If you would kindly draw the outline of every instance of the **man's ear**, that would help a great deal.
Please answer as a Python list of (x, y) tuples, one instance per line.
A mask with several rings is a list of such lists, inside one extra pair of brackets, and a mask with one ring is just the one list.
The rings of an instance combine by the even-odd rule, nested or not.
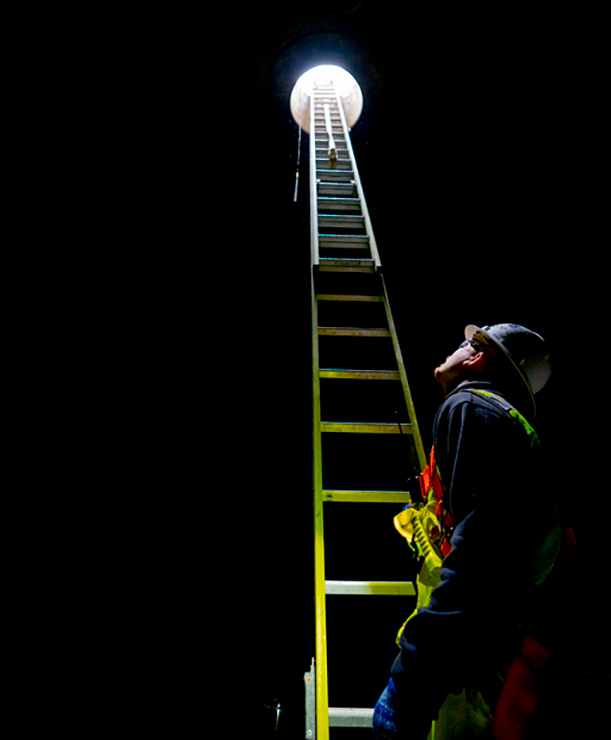
[(483, 352), (481, 351), (464, 361), (464, 365), (468, 366), (472, 370), (476, 372), (484, 372), (487, 368), (487, 364), (486, 359)]

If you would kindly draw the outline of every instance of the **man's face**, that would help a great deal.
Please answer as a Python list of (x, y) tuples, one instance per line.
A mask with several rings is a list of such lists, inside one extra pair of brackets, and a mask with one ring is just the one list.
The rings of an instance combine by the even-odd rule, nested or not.
[(468, 341), (464, 341), (454, 352), (446, 358), (445, 362), (436, 368), (434, 372), (435, 378), (443, 387), (446, 395), (456, 388), (465, 378), (465, 374), (471, 368), (471, 364), (464, 364), (468, 361), (474, 358), (477, 354), (476, 350)]

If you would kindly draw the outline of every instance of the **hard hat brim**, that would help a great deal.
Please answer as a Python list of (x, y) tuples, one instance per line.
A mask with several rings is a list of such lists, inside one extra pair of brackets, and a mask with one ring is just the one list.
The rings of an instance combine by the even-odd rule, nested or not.
[(523, 381), (529, 396), (532, 405), (533, 413), (536, 409), (534, 394), (530, 383), (527, 377), (513, 359), (511, 355), (503, 345), (497, 341), (485, 331), (481, 328), (475, 325), (467, 325), (465, 328), (465, 338), (469, 340), (473, 339), (477, 340), (476, 334), (480, 334), (484, 336), (489, 343), (500, 350), (507, 359)]

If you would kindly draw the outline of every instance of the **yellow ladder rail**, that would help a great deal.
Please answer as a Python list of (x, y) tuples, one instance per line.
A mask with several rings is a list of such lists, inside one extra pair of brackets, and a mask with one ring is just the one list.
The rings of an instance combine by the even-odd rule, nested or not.
[[(427, 465), (415, 410), (382, 272), (382, 266), (354, 155), (341, 99), (331, 84), (323, 89), (313, 89), (310, 105), (310, 200), (313, 414), (314, 560), (314, 582), (316, 645), (311, 670), (305, 675), (307, 704), (307, 737), (318, 740), (329, 740), (329, 726), (359, 727), (370, 726), (373, 709), (329, 707), (329, 690), (327, 668), (327, 600), (364, 596), (415, 596), (415, 588), (411, 582), (326, 580), (324, 506), (346, 502), (353, 504), (396, 504), (399, 508), (412, 500), (407, 490), (354, 490), (324, 486), (323, 439), (337, 438), (369, 440), (372, 434), (384, 444), (387, 438), (400, 446), (413, 471), (419, 472)], [(363, 383), (385, 389), (401, 398), (404, 420), (384, 417), (360, 420), (344, 419), (322, 419), (321, 399), (344, 383), (352, 390)], [(366, 324), (321, 322), (321, 313), (352, 311)], [(342, 360), (331, 366), (321, 365), (321, 342), (333, 343)], [(364, 367), (351, 367), (349, 357), (357, 344), (372, 361)], [(386, 357), (393, 358), (393, 368), (376, 365), (378, 351), (383, 345)], [(332, 635), (332, 641), (341, 641), (341, 635)]]

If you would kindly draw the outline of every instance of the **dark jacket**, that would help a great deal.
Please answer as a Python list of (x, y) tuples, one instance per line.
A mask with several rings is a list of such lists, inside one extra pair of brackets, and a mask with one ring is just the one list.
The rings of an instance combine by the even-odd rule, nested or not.
[(433, 432), (435, 453), (445, 492), (444, 499), (455, 519), (450, 552), (443, 561), (440, 584), (433, 592), (430, 604), (408, 621), (400, 640), (401, 651), (393, 664), (391, 673), (398, 692), (406, 698), (406, 704), (434, 717), (448, 692), (459, 692), (462, 687), (506, 668), (515, 654), (527, 620), (534, 584), (543, 579), (559, 548), (559, 508), (554, 500), (538, 438), (532, 427), (515, 413), (510, 413), (494, 399), (473, 391), (481, 390), (503, 397), (503, 392), (484, 382), (471, 382), (449, 394), (436, 415)]

